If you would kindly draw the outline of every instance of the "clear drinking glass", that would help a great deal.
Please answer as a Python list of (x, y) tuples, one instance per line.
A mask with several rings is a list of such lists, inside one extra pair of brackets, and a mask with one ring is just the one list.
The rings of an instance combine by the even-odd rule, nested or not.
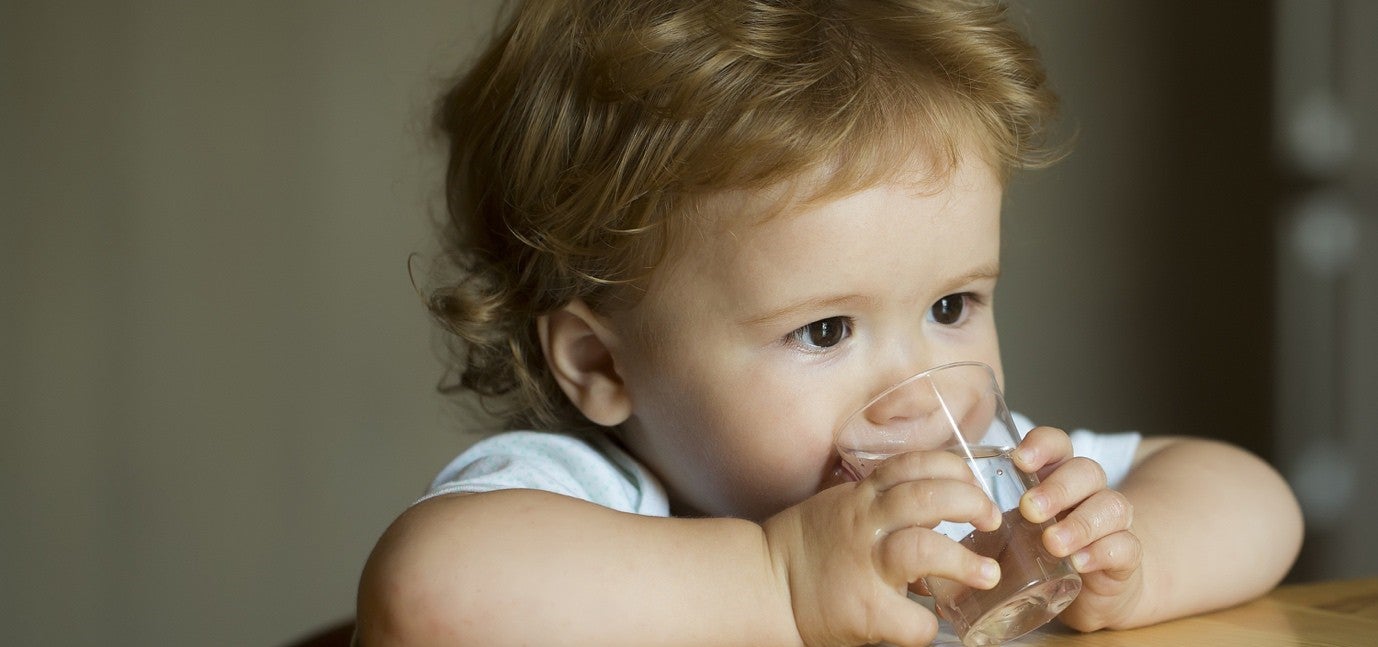
[(944, 578), (930, 577), (924, 580), (941, 615), (950, 622), (957, 636), (969, 647), (998, 644), (1016, 638), (1048, 622), (1070, 604), (1081, 590), (1081, 579), (1068, 560), (1055, 557), (1044, 549), (1040, 533), (1052, 522), (1033, 524), (1018, 511), (1022, 493), (1037, 483), (1037, 476), (1016, 470), (1009, 455), (1020, 440), (992, 369), (983, 363), (963, 362), (936, 367), (908, 378), (886, 390), (849, 416), (835, 435), (836, 446), (850, 475), (860, 481), (890, 456), (911, 451), (944, 450), (963, 456), (983, 489), (1004, 514), (1001, 526), (992, 532), (979, 532), (968, 523), (941, 522), (935, 530), (984, 556), (996, 559), (1001, 565), (1001, 581), (991, 590), (975, 589)]

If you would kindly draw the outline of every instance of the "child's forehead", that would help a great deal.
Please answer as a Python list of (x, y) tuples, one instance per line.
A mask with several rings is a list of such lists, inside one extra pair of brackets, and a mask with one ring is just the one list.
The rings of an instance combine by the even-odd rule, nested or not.
[[(749, 268), (760, 262), (756, 257), (802, 233), (795, 225), (808, 220), (806, 214), (826, 209), (830, 203), (879, 188), (923, 198), (943, 194), (947, 189), (972, 182), (974, 177), (985, 177), (998, 191), (1003, 185), (998, 172), (976, 151), (970, 149), (948, 165), (933, 156), (916, 155), (909, 161), (868, 176), (839, 174), (832, 168), (820, 168), (760, 187), (740, 187), (700, 192), (680, 198), (678, 206), (665, 215), (661, 254), (646, 266), (647, 273), (621, 300), (630, 307), (649, 297), (654, 301), (674, 297), (682, 287), (679, 282), (725, 272), (724, 264)], [(752, 280), (750, 276), (738, 276), (743, 280)]]
[[(874, 304), (921, 301), (938, 287), (946, 289), (955, 277), (994, 274), (983, 269), (998, 264), (1000, 181), (986, 166), (961, 165), (939, 181), (917, 181), (914, 175), (896, 174), (892, 180), (821, 198), (817, 191), (792, 191), (780, 185), (763, 190), (737, 190), (713, 195), (698, 206), (687, 234), (677, 237), (664, 260), (653, 270), (645, 287), (647, 325), (677, 327), (710, 311), (728, 320), (751, 310), (767, 310), (788, 302), (804, 303), (845, 295), (860, 296)], [(895, 276), (909, 277), (896, 283)]]
[[(839, 173), (835, 165), (820, 167), (763, 187), (742, 187), (701, 193), (686, 200), (679, 214), (688, 232), (715, 237), (742, 233), (769, 223), (820, 207), (830, 202), (882, 186), (900, 190), (916, 196), (926, 196), (940, 193), (959, 175), (957, 165), (971, 163), (969, 155), (959, 162), (943, 163), (928, 155), (916, 155), (903, 164), (867, 175), (849, 175)], [(672, 242), (673, 248), (691, 241), (680, 240)]]

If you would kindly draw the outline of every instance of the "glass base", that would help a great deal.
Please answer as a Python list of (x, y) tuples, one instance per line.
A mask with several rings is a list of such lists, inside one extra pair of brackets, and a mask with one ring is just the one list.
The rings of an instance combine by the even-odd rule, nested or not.
[(1081, 589), (1081, 578), (1075, 574), (1067, 577), (1041, 583), (1024, 590), (1000, 606), (988, 611), (972, 624), (963, 639), (963, 644), (969, 647), (982, 647), (1000, 644), (1019, 637), (1045, 624), (1064, 610), (1074, 601)]

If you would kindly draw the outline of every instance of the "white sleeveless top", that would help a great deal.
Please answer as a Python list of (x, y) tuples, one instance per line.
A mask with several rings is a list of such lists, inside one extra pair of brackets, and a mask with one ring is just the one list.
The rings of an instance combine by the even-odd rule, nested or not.
[[(476, 443), (443, 468), (421, 500), (448, 493), (476, 493), (507, 489), (535, 489), (570, 496), (620, 511), (653, 516), (669, 516), (669, 504), (664, 488), (645, 467), (606, 438), (584, 438), (554, 432), (512, 431), (491, 436)], [(1130, 470), (1141, 436), (1136, 432), (1108, 434), (1077, 430), (1070, 434), (1075, 455), (1095, 459), (1106, 472), (1110, 487), (1117, 487)], [(1034, 427), (1033, 422), (1018, 414), (1013, 414), (1021, 436)]]

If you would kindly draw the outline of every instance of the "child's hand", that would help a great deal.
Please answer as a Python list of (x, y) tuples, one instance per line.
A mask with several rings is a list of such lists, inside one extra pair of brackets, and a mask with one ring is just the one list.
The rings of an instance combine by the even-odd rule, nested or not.
[(773, 566), (785, 578), (799, 636), (808, 646), (864, 644), (884, 641), (898, 645), (928, 645), (936, 634), (937, 621), (928, 610), (906, 598), (909, 583), (932, 574), (987, 590), (998, 581), (998, 564), (931, 530), (939, 521), (968, 522), (985, 531), (997, 528), (1002, 517), (978, 486), (965, 462), (954, 454), (939, 451), (907, 453), (886, 461), (866, 479), (829, 488), (767, 520), (763, 525)]
[(1100, 465), (1086, 458), (1073, 458), (1071, 441), (1063, 431), (1048, 427), (1039, 427), (1028, 433), (1013, 455), (1016, 466), (1027, 472), (1038, 474), (1042, 483), (1026, 492), (1021, 501), (1021, 512), (1029, 521), (1038, 522), (1060, 517), (1043, 535), (1044, 546), (1056, 557), (1071, 556), (1074, 567), (1082, 574), (1083, 588), (1077, 599), (1060, 617), (1065, 624), (1081, 631), (1090, 631), (1121, 623), (1131, 615), (1142, 593), (1141, 542), (1130, 530), (1133, 513), (1132, 505), (1121, 493), (1107, 488), (1106, 476)]

